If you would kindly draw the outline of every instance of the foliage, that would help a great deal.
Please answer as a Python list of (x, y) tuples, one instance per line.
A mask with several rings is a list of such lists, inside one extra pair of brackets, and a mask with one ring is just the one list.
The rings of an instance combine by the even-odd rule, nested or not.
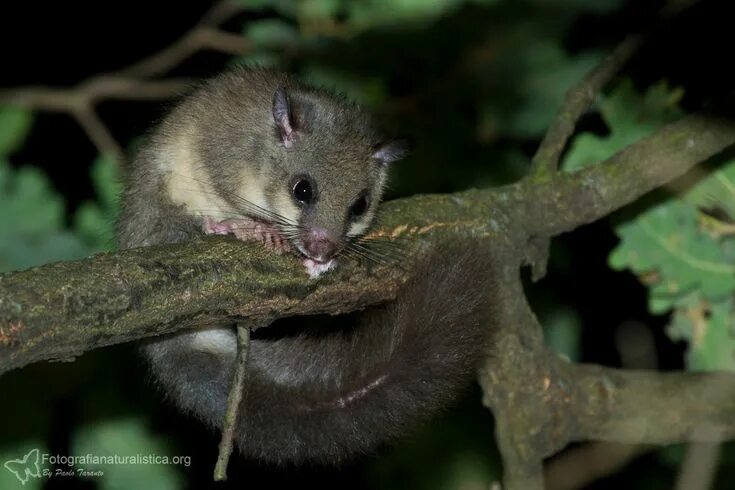
[[(735, 252), (731, 222), (735, 216), (732, 212), (735, 195), (735, 159), (712, 163), (711, 173), (704, 175), (700, 169), (695, 175), (687, 176), (669, 190), (625, 216), (614, 227), (621, 241), (609, 257), (610, 266), (616, 270), (631, 269), (649, 289), (649, 311), (659, 314), (673, 311), (668, 334), (675, 340), (683, 340), (688, 343), (687, 366), (693, 370), (735, 369), (735, 333), (732, 329), (735, 286)], [(651, 132), (682, 113), (677, 104), (683, 93), (680, 89), (670, 89), (664, 83), (653, 87), (643, 96), (636, 94), (630, 82), (620, 85), (600, 102), (600, 113), (610, 132), (604, 136), (581, 134), (576, 138), (564, 163), (566, 170), (573, 170), (602, 159)]]
[(29, 166), (13, 169), (7, 157), (21, 144), (31, 125), (32, 117), (30, 113), (14, 109), (0, 109), (0, 201), (0, 271), (21, 269), (48, 262), (81, 258), (96, 252), (112, 248), (112, 232), (116, 207), (117, 191), (115, 164), (108, 158), (99, 158), (92, 167), (92, 177), (100, 201), (85, 203), (75, 214), (73, 227), (68, 227), (64, 200), (53, 188), (48, 179), (40, 169)]

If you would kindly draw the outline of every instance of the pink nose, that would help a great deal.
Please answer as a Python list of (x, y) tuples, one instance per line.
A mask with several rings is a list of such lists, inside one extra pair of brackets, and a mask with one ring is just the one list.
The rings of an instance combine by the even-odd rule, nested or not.
[(307, 253), (310, 257), (320, 261), (325, 261), (331, 258), (335, 253), (337, 246), (335, 242), (331, 239), (329, 234), (326, 230), (319, 228), (314, 228), (304, 237), (304, 247)]

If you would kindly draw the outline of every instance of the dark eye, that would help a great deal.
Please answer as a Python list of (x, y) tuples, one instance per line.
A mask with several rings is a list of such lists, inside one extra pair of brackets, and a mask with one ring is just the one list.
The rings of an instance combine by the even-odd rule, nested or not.
[(350, 217), (358, 217), (363, 215), (367, 211), (368, 205), (367, 196), (362, 196), (356, 200), (350, 209)]
[(292, 191), (294, 198), (298, 201), (307, 204), (311, 202), (313, 198), (313, 192), (311, 183), (305, 179), (299, 179), (294, 185)]

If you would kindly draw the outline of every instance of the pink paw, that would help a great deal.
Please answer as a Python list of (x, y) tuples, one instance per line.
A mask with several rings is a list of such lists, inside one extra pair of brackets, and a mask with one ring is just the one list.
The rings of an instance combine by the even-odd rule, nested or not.
[(280, 233), (278, 229), (275, 225), (248, 218), (229, 219), (221, 221), (218, 221), (210, 217), (204, 217), (203, 230), (205, 234), (232, 234), (241, 241), (253, 241), (261, 243), (267, 247), (279, 253), (283, 253), (290, 250), (290, 246), (288, 242)]
[(231, 231), (230, 227), (224, 222), (220, 222), (210, 217), (204, 217), (204, 221), (202, 227), (205, 234), (212, 234), (225, 235), (230, 233)]

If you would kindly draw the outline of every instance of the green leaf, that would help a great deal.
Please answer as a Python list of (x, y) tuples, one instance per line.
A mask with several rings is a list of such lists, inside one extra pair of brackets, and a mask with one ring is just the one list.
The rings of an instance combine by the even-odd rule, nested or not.
[(686, 340), (688, 344), (686, 359), (688, 370), (699, 371), (724, 370), (735, 371), (735, 314), (732, 301), (728, 299), (716, 302), (709, 302), (703, 299), (700, 295), (695, 293), (689, 296), (678, 304), (668, 328), (668, 335), (675, 340)]
[[(85, 465), (85, 469), (102, 471), (105, 475), (94, 479), (100, 490), (124, 490), (134, 488), (155, 488), (161, 490), (182, 488), (184, 482), (180, 469), (172, 461), (174, 454), (170, 445), (162, 438), (148, 430), (144, 419), (131, 417), (101, 421), (81, 428), (73, 436), (71, 447), (71, 454), (126, 458), (137, 458), (138, 464), (107, 464), (103, 461), (99, 464)], [(167, 458), (169, 464), (162, 464), (163, 459), (156, 462), (142, 462), (141, 457)]]
[(25, 140), (33, 121), (33, 114), (29, 111), (22, 109), (10, 107), (0, 107), (0, 157), (9, 155), (18, 149)]
[(580, 337), (582, 325), (578, 314), (574, 311), (570, 309), (556, 308), (541, 322), (544, 326), (544, 335), (546, 344), (556, 352), (561, 354), (571, 361), (575, 361), (579, 360), (580, 346)]
[(618, 270), (628, 268), (641, 275), (653, 272), (658, 276), (649, 286), (651, 295), (656, 301), (650, 304), (652, 311), (660, 311), (664, 306), (672, 307), (675, 301), (694, 290), (699, 290), (703, 297), (712, 300), (722, 299), (735, 292), (735, 264), (728, 260), (718, 242), (710, 236), (699, 232), (697, 210), (680, 201), (672, 200), (653, 207), (632, 220), (615, 227), (622, 243), (610, 254), (609, 261), (611, 267)]
[(69, 232), (52, 230), (43, 233), (16, 235), (6, 232), (0, 233), (0, 272), (15, 270), (21, 270), (46, 263), (77, 259), (87, 256), (92, 252), (77, 236)]
[(719, 207), (731, 217), (735, 217), (735, 158), (719, 166), (714, 172), (710, 170), (711, 174), (700, 181), (684, 194), (683, 199), (692, 205), (700, 209), (710, 209), (714, 207)]
[(681, 115), (678, 103), (683, 95), (682, 89), (671, 90), (666, 83), (660, 83), (653, 86), (642, 96), (636, 92), (631, 82), (627, 80), (618, 85), (607, 97), (603, 97), (599, 105), (601, 116), (611, 132), (605, 136), (600, 136), (584, 133), (575, 138), (570, 146), (570, 150), (564, 159), (562, 168), (567, 171), (573, 171), (588, 165), (599, 162), (611, 156), (618, 151), (636, 142), (650, 134), (663, 124), (672, 121)]
[(244, 30), (244, 36), (251, 41), (256, 49), (267, 49), (278, 48), (289, 45), (296, 44), (299, 39), (299, 33), (293, 26), (281, 20), (275, 19), (265, 19), (247, 24)]
[(11, 169), (7, 162), (0, 160), (0, 183), (2, 187), (0, 191), (0, 231), (11, 232), (17, 235), (36, 233), (57, 230), (62, 226), (64, 215), (64, 204), (62, 199), (57, 195), (43, 172), (37, 168), (27, 167), (16, 170)]
[(301, 19), (328, 19), (334, 17), (343, 3), (343, 0), (313, 0), (307, 1), (297, 2), (298, 10), (298, 17)]
[(91, 175), (92, 181), (96, 195), (99, 200), (102, 207), (107, 210), (112, 211), (117, 209), (119, 205), (119, 201), (122, 190), (122, 186), (119, 175), (119, 168), (113, 157), (105, 156), (100, 156), (94, 161), (91, 171)]
[[(735, 237), (722, 233), (715, 233), (716, 219), (703, 215), (701, 209), (722, 208), (730, 219), (735, 216), (735, 160), (699, 167), (685, 189), (667, 196), (661, 195), (657, 203), (639, 211), (635, 216), (615, 226), (620, 243), (609, 256), (609, 265), (616, 270), (629, 269), (636, 273), (647, 286), (649, 293), (649, 310), (653, 313), (664, 313), (675, 309), (668, 332), (671, 339), (688, 341), (687, 366), (690, 370), (732, 370), (735, 366), (735, 333), (732, 329), (735, 291)], [(644, 98), (637, 94), (629, 82), (623, 82), (600, 103), (601, 115), (611, 132), (605, 137), (585, 134), (576, 137), (563, 165), (566, 170), (575, 170), (602, 160), (646, 136), (681, 114), (678, 104), (684, 92), (673, 90), (664, 84), (658, 84), (647, 91)]]
[(115, 224), (119, 209), (119, 200), (122, 187), (119, 181), (117, 166), (112, 158), (100, 157), (94, 163), (91, 170), (91, 177), (96, 193), (97, 201), (88, 201), (81, 204), (74, 217), (74, 230), (85, 242), (93, 252), (114, 250), (114, 240)]
[(0, 271), (17, 270), (53, 261), (76, 259), (89, 254), (90, 250), (79, 238), (64, 229), (65, 214), (63, 201), (50, 184), (44, 173), (36, 168), (26, 167), (16, 170), (11, 169), (7, 161), (0, 158)]

